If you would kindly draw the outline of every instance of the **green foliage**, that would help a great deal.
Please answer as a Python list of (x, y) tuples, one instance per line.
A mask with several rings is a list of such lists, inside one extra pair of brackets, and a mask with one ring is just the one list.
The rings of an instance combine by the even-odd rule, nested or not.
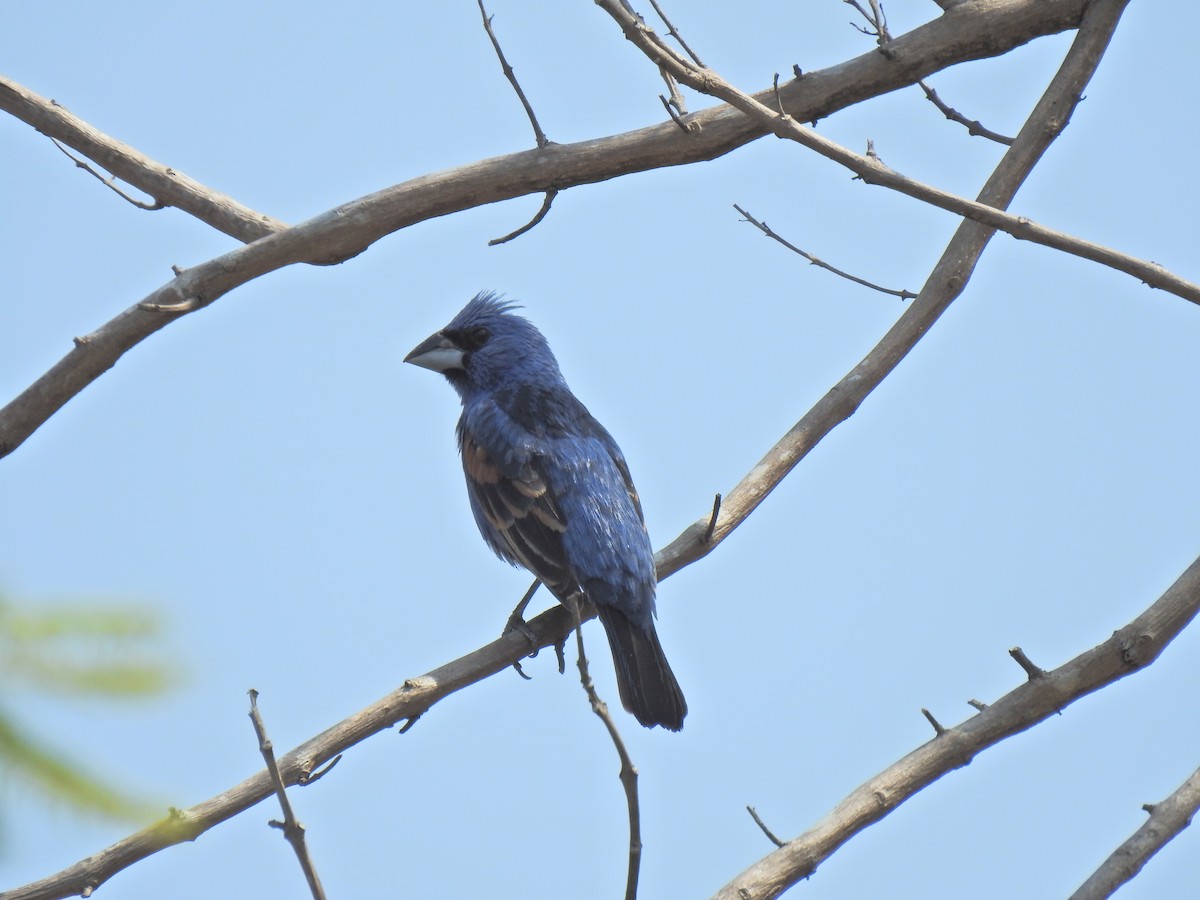
[(56, 604), (22, 609), (0, 597), (0, 767), (9, 771), (10, 780), (85, 812), (126, 819), (145, 819), (150, 809), (93, 774), (54, 747), (29, 733), (8, 708), (17, 693), (48, 695), (82, 700), (138, 700), (161, 694), (172, 682), (168, 667), (153, 657), (153, 645), (161, 633), (159, 622), (147, 609), (123, 605)]

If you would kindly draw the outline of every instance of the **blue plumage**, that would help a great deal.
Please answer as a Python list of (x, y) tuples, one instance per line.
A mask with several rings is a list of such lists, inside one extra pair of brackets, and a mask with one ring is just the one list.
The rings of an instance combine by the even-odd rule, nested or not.
[(457, 431), (472, 511), (483, 538), (499, 557), (529, 570), (564, 603), (582, 594), (594, 604), (609, 639), (623, 705), (644, 725), (681, 729), (687, 703), (665, 658), (654, 627), (656, 577), (651, 544), (645, 528), (640, 503), (623, 456), (615, 441), (571, 392), (544, 337), (531, 322), (512, 313), (513, 306), (490, 292), (477, 295), (448, 325), (415, 348), (404, 360), (443, 373), (460, 395), (463, 408)]

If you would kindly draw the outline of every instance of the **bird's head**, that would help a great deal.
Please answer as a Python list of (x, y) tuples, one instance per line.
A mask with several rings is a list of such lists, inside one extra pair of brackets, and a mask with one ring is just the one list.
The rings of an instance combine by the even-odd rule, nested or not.
[(557, 362), (544, 337), (532, 323), (511, 311), (516, 307), (494, 292), (482, 292), (473, 298), (448, 325), (422, 342), (405, 357), (405, 362), (442, 373), (464, 398), (471, 390), (489, 390), (526, 379), (558, 380), (562, 378)]

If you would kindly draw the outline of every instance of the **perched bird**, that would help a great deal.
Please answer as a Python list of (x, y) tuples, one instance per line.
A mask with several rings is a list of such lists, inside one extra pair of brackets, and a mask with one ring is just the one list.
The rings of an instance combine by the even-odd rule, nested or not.
[(664, 655), (654, 625), (656, 576), (652, 548), (627, 464), (616, 442), (568, 388), (548, 343), (537, 328), (494, 293), (484, 291), (471, 300), (447, 326), (415, 347), (404, 361), (444, 374), (459, 394), (463, 409), (456, 429), (471, 507), (482, 537), (500, 558), (531, 571), (569, 609), (581, 595), (593, 604), (609, 638), (622, 704), (642, 725), (680, 731), (687, 710), (685, 699)]

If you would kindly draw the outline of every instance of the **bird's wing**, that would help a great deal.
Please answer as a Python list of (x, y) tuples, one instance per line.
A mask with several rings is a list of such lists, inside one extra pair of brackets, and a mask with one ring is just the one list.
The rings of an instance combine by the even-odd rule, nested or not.
[(531, 457), (518, 465), (501, 468), (483, 444), (465, 427), (460, 432), (462, 460), (473, 510), (480, 529), (486, 541), (498, 555), (529, 570), (555, 594), (571, 593), (578, 589), (570, 570), (563, 544), (566, 521), (548, 486), (536, 457)]
[(639, 519), (644, 524), (644, 516), (638, 493), (634, 485), (626, 462), (621, 451), (609, 434), (601, 428), (602, 434), (601, 439), (605, 446), (623, 480), (626, 489)]

